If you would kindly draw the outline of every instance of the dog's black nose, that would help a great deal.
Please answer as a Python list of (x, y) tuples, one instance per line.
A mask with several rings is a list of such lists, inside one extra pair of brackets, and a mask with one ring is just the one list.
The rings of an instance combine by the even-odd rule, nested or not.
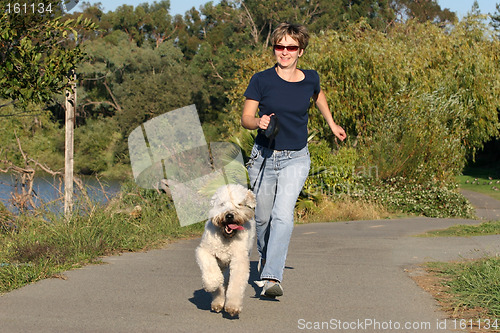
[(231, 220), (234, 219), (234, 215), (231, 213), (227, 213), (225, 216), (225, 217), (227, 220)]

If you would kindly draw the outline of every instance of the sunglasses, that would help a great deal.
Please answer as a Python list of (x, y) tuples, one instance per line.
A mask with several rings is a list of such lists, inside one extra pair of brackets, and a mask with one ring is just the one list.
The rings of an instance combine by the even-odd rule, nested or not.
[(292, 46), (275, 45), (274, 46), (274, 50), (277, 51), (284, 51), (286, 49), (290, 52), (294, 52), (298, 50), (299, 48), (299, 46), (291, 45)]

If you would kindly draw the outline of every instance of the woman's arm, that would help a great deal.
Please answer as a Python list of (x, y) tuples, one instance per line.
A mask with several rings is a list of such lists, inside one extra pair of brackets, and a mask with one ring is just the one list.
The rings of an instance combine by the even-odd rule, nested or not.
[(243, 113), (241, 119), (241, 125), (245, 128), (250, 130), (254, 130), (259, 128), (263, 129), (267, 129), (270, 120), (270, 116), (265, 115), (260, 118), (255, 116), (257, 112), (259, 103), (258, 101), (247, 98), (244, 105)]
[(344, 129), (340, 126), (335, 123), (329, 108), (324, 92), (321, 89), (318, 95), (313, 96), (315, 101), (316, 105), (322, 114), (332, 131), (334, 135), (342, 141), (346, 138), (346, 134)]

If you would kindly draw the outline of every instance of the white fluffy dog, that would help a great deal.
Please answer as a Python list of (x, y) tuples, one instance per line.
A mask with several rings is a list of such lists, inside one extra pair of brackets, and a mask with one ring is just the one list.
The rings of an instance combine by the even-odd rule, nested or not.
[[(224, 308), (229, 315), (236, 316), (241, 312), (244, 293), (248, 282), (250, 267), (250, 262), (249, 258), (255, 233), (254, 211), (256, 203), (253, 192), (240, 185), (231, 184), (220, 187), (212, 198), (212, 207), (209, 213), (209, 218), (205, 225), (205, 230), (200, 243), (196, 250), (196, 259), (202, 274), (203, 287), (207, 292), (211, 292), (213, 297), (211, 305), (212, 311), (219, 312)], [(224, 271), (229, 268), (229, 278), (224, 280)]]

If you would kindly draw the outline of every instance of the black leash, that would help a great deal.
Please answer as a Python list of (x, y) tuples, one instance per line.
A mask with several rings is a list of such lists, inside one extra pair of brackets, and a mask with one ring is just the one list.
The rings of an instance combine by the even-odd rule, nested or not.
[[(266, 130), (259, 130), (259, 132), (264, 134), (269, 140), (268, 147), (267, 147), (269, 150), (273, 142), (279, 131), (279, 126), (278, 119), (276, 115), (274, 115), (270, 117), (270, 121), (268, 126)], [(259, 176), (263, 177), (263, 173), (262, 172), (267, 161), (267, 157), (264, 157), (264, 159), (262, 163), (256, 178), (251, 188), (253, 190), (259, 177)]]

